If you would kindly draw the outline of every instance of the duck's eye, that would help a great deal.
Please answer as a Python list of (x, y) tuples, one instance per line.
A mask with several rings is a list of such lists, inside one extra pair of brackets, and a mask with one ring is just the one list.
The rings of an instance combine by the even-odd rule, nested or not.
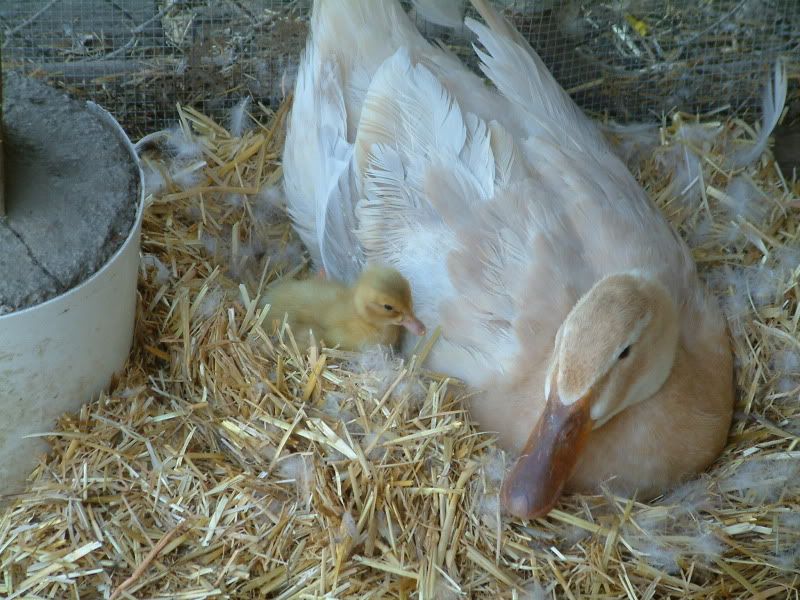
[(621, 351), (618, 357), (619, 361), (624, 359), (629, 355), (631, 350), (631, 347), (632, 346), (628, 345)]
[(392, 305), (386, 304), (383, 305), (383, 306), (385, 310), (390, 312), (394, 310)]

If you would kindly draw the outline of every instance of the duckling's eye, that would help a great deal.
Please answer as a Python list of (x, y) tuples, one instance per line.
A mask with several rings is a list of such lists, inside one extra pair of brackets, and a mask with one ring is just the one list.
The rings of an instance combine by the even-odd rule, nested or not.
[(388, 304), (384, 304), (383, 306), (385, 310), (390, 312), (394, 310), (392, 306)]
[(631, 350), (631, 347), (632, 346), (628, 345), (621, 351), (618, 357), (619, 361), (624, 359), (629, 355)]

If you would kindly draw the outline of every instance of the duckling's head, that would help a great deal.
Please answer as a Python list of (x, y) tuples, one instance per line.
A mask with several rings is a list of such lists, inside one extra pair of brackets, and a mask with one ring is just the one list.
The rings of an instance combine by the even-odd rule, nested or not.
[(362, 318), (377, 325), (395, 325), (404, 327), (416, 335), (420, 336), (425, 334), (425, 325), (414, 315), (411, 290), (408, 281), (396, 270), (388, 267), (378, 266), (370, 266), (362, 273), (355, 285), (354, 300), (357, 311)]
[(637, 273), (611, 275), (597, 283), (573, 308), (558, 330), (553, 354), (545, 382), (546, 405), (543, 414), (503, 486), (503, 500), (506, 510), (518, 517), (531, 518), (545, 514), (554, 506), (573, 471), (592, 430), (601, 426), (626, 409), (651, 397), (663, 386), (673, 367), (679, 336), (678, 316), (674, 301), (665, 287), (653, 279)]

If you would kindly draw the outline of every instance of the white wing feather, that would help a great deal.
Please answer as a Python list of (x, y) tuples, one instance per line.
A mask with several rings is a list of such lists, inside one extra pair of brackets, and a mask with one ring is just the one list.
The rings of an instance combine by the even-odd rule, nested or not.
[(470, 18), (466, 19), (466, 26), (476, 34), (485, 51), (475, 47), (475, 51), (481, 60), (481, 69), (502, 94), (527, 115), (535, 127), (528, 130), (530, 134), (539, 135), (546, 134), (552, 139), (589, 150), (606, 147), (606, 142), (595, 126), (582, 112), (558, 83), (528, 42), (500, 15), (484, 0), (471, 0), (489, 26), (482, 24)]
[(298, 77), (297, 92), (301, 101), (294, 106), (290, 119), (284, 155), (285, 183), (288, 201), (288, 210), (298, 232), (309, 250), (315, 263), (324, 268), (331, 278), (351, 283), (361, 270), (363, 259), (354, 232), (356, 225), (353, 202), (351, 194), (353, 146), (347, 140), (347, 117), (340, 75), (336, 64), (331, 62), (318, 63), (315, 59), (315, 50), (309, 47)]
[[(287, 208), (293, 220), (295, 228), (315, 263), (321, 265), (322, 262), (317, 235), (317, 207), (316, 190), (319, 186), (321, 178), (317, 169), (318, 164), (322, 159), (318, 150), (318, 129), (314, 127), (317, 99), (315, 90), (316, 52), (310, 41), (301, 60), (296, 83), (292, 110), (289, 118), (286, 141), (283, 154), (284, 186), (287, 198)], [(313, 153), (313, 159), (309, 157), (309, 151)]]
[(779, 59), (775, 65), (774, 77), (767, 83), (762, 102), (762, 120), (760, 132), (756, 140), (750, 148), (736, 152), (731, 159), (731, 167), (735, 169), (745, 167), (761, 156), (767, 146), (769, 138), (780, 118), (786, 101), (787, 91), (787, 71), (783, 60)]
[(364, 256), (356, 237), (355, 203), (362, 194), (362, 176), (353, 163), (353, 145), (364, 98), (376, 70), (397, 48), (430, 47), (396, 2), (375, 2), (371, 0), (315, 0), (311, 22), (312, 30), (299, 70), (284, 152), (284, 179), (288, 209), (296, 229), (317, 265), (324, 267), (330, 277), (347, 282), (354, 281), (364, 264)]
[(457, 28), (462, 26), (465, 0), (413, 0), (414, 7), (422, 18), (431, 23), (445, 27), (452, 28)]

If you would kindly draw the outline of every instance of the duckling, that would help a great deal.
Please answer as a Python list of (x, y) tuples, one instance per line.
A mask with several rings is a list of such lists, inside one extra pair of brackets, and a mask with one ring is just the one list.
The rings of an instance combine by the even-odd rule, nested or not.
[(371, 266), (363, 271), (353, 286), (349, 287), (335, 281), (318, 278), (300, 281), (293, 280), (278, 284), (267, 292), (263, 302), (271, 305), (270, 311), (274, 320), (282, 320), (285, 314), (296, 340), (303, 345), (311, 343), (311, 331), (317, 340), (347, 350), (359, 350), (372, 345), (393, 345), (398, 342), (402, 327), (419, 336), (425, 335), (425, 325), (414, 315), (409, 282), (394, 268)]

